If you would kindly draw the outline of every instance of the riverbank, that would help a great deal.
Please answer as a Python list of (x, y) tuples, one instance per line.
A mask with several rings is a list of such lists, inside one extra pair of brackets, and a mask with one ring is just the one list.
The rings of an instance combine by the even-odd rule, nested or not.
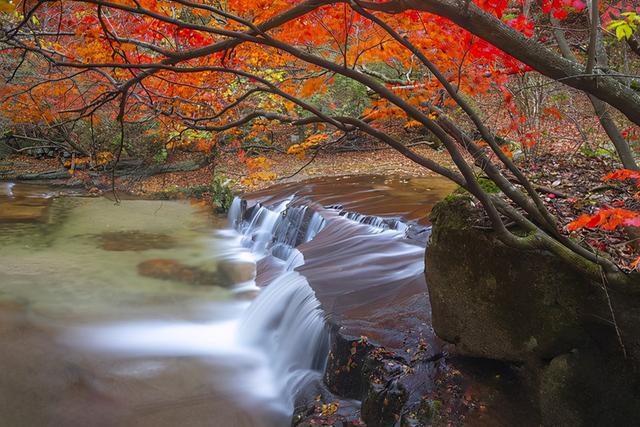
[[(264, 155), (274, 164), (268, 171), (275, 174), (276, 178), (272, 180), (257, 180), (251, 183), (242, 182), (250, 173), (245, 163), (241, 161), (235, 153), (226, 153), (214, 163), (208, 163), (195, 170), (163, 173), (145, 176), (142, 169), (128, 176), (116, 178), (116, 187), (119, 191), (138, 196), (150, 196), (173, 189), (196, 187), (210, 185), (214, 175), (219, 175), (230, 179), (233, 192), (242, 193), (261, 190), (276, 184), (301, 181), (310, 178), (325, 176), (358, 175), (374, 174), (379, 175), (417, 177), (436, 176), (434, 173), (412, 162), (394, 150), (383, 149), (371, 151), (332, 153), (320, 152), (309, 164), (310, 158), (300, 159), (295, 156), (277, 152), (270, 152)], [(22, 175), (64, 171), (59, 161), (55, 159), (36, 159), (26, 156), (12, 156), (0, 162), (0, 176), (2, 180), (11, 181)], [(94, 187), (107, 192), (111, 187), (109, 170), (98, 174), (77, 169), (73, 174), (56, 180), (67, 184)], [(162, 166), (169, 167), (199, 159), (199, 153), (174, 153), (166, 163), (149, 162), (149, 166)], [(447, 163), (447, 154), (425, 147), (415, 147), (418, 153)]]

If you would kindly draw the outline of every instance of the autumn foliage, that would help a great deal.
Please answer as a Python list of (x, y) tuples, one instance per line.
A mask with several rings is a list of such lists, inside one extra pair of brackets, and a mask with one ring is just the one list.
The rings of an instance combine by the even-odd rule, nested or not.
[[(523, 155), (527, 161), (542, 141), (551, 141), (567, 128), (568, 118), (555, 102), (531, 106), (523, 96), (532, 75), (548, 79), (542, 86), (558, 81), (617, 108), (626, 122), (620, 138), (631, 139), (640, 123), (639, 95), (606, 72), (609, 68), (593, 49), (575, 49), (583, 44), (594, 46), (606, 26), (615, 25), (633, 43), (635, 18), (613, 4), (601, 4), (602, 25), (589, 26), (589, 12), (583, 0), (471, 0), (463, 11), (446, 0), (404, 1), (257, 0), (62, 0), (42, 2), (30, 0), (13, 5), (3, 4), (1, 48), (3, 73), (8, 83), (0, 87), (0, 100), (5, 115), (14, 126), (38, 124), (43, 131), (52, 132), (76, 149), (82, 148), (77, 126), (95, 131), (98, 126), (115, 123), (121, 127), (112, 140), (98, 144), (80, 157), (95, 163), (105, 160), (97, 153), (113, 151), (112, 163), (134, 147), (126, 144), (127, 129), (139, 126), (165, 151), (192, 150), (214, 157), (219, 149), (234, 149), (247, 167), (246, 185), (276, 178), (268, 158), (249, 154), (242, 148), (246, 141), (263, 146), (270, 144), (269, 131), (274, 122), (295, 126), (301, 135), (287, 147), (288, 153), (303, 159), (357, 132), (397, 150), (413, 161), (456, 182), (479, 200), (496, 232), (506, 244), (549, 249), (566, 258), (571, 252), (606, 269), (613, 283), (628, 280), (614, 264), (568, 238), (534, 186), (516, 165)], [(599, 227), (606, 230), (639, 225), (637, 212), (613, 205), (577, 219), (567, 228)], [(396, 128), (427, 133), (440, 141), (451, 159), (443, 165), (410, 149), (395, 132)], [(584, 28), (561, 54), (550, 22)], [(612, 173), (607, 179), (638, 179), (632, 155), (628, 169)], [(484, 192), (477, 176), (487, 176), (502, 193), (501, 198)], [(524, 238), (505, 227), (510, 221), (518, 224), (536, 238)], [(631, 150), (625, 139), (623, 152)], [(610, 125), (606, 134), (615, 134)]]

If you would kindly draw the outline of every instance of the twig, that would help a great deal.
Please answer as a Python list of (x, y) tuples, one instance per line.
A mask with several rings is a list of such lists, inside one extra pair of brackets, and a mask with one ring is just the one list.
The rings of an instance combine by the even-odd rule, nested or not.
[(297, 175), (298, 174), (313, 162), (320, 152), (325, 149), (329, 146), (337, 143), (343, 140), (346, 136), (346, 134), (341, 136), (341, 137), (318, 148), (309, 161), (291, 175), (279, 178), (278, 181), (291, 178)]
[(319, 148), (313, 155), (310, 160), (301, 167), (295, 172), (292, 174), (288, 176), (282, 177), (277, 180), (282, 180), (291, 178), (297, 175), (298, 174), (313, 162), (317, 156), (322, 150), (322, 148)]
[(591, 192), (595, 192), (604, 191), (612, 189), (616, 189), (617, 187), (613, 185), (603, 185), (594, 188), (589, 191)]
[(556, 195), (558, 197), (563, 198), (565, 199), (570, 197), (570, 195), (559, 190), (553, 189), (555, 188), (540, 185), (534, 184), (534, 188), (538, 191), (542, 192), (549, 193)]
[(604, 291), (609, 309), (612, 318), (612, 322), (617, 336), (618, 341), (622, 351), (624, 359), (628, 358), (625, 345), (624, 344), (620, 330), (618, 326), (616, 318), (611, 299), (608, 292), (607, 285), (607, 279), (601, 266), (600, 271), (602, 282), (602, 287)]
[[(555, 195), (561, 198), (566, 198), (564, 199), (571, 197), (568, 194), (554, 188), (536, 184), (533, 184), (533, 188), (537, 191), (545, 193), (550, 193)], [(515, 184), (520, 184), (519, 181), (513, 178), (510, 178), (509, 181)]]

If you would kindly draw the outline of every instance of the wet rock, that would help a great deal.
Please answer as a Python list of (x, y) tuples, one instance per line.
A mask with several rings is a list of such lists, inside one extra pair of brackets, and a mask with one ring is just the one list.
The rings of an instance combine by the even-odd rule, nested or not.
[(361, 399), (366, 389), (365, 383), (367, 379), (363, 377), (363, 369), (365, 361), (368, 355), (375, 347), (370, 344), (367, 340), (361, 337), (348, 336), (340, 332), (336, 326), (334, 331), (331, 336), (330, 351), (326, 369), (325, 370), (325, 382), (332, 392), (344, 397), (356, 399)]
[(385, 427), (395, 425), (400, 419), (405, 402), (407, 398), (407, 390), (396, 380), (392, 380), (391, 383), (386, 385), (373, 383), (370, 387), (366, 396), (362, 403), (362, 417), (366, 422), (368, 427)]
[[(347, 334), (343, 328), (333, 327), (331, 338), (331, 349), (324, 377), (325, 383), (332, 392), (344, 398), (361, 400), (361, 418), (366, 425), (372, 427), (394, 426), (406, 414), (417, 414), (421, 402), (420, 398), (434, 389), (437, 378), (443, 377), (439, 382), (443, 389), (451, 390), (456, 387), (441, 369), (442, 354), (433, 354), (424, 348), (412, 349), (404, 355), (399, 355), (389, 351), (363, 337), (358, 337)], [(422, 426), (424, 417), (420, 418), (414, 417), (412, 422), (407, 415), (402, 421), (406, 425)]]
[(440, 421), (443, 408), (443, 401), (435, 399), (423, 398), (421, 403), (417, 412), (404, 414), (401, 420), (400, 427), (419, 427), (433, 425), (439, 421)]
[(358, 401), (340, 399), (329, 392), (325, 391), (319, 395), (320, 398), (312, 401), (304, 405), (297, 405), (292, 418), (292, 427), (310, 427), (319, 425), (337, 427), (361, 427), (365, 425), (360, 416), (360, 405)]
[(124, 231), (103, 233), (97, 236), (102, 249), (109, 251), (142, 251), (156, 249), (169, 249), (175, 247), (177, 244), (173, 238), (165, 234), (144, 233), (140, 231), (132, 230), (130, 231)]
[(218, 262), (218, 271), (222, 280), (229, 285), (233, 285), (250, 281), (256, 277), (256, 266), (255, 262), (229, 259), (231, 260), (222, 260)]
[(581, 346), (588, 345), (595, 335), (600, 335), (603, 328), (611, 330), (602, 322), (595, 326), (594, 318), (608, 319), (607, 306), (602, 290), (551, 254), (543, 251), (524, 251), (506, 247), (491, 233), (473, 227), (474, 212), (467, 197), (456, 197), (437, 205), (432, 212), (433, 230), (426, 254), (426, 272), (432, 307), (434, 329), (441, 338), (456, 344), (456, 353), (467, 356), (526, 362), (532, 358), (549, 359)]
[(175, 260), (167, 259), (151, 259), (138, 264), (138, 273), (143, 276), (164, 280), (170, 280), (195, 285), (217, 285), (220, 283), (218, 275), (214, 272), (205, 271), (196, 267), (185, 265)]

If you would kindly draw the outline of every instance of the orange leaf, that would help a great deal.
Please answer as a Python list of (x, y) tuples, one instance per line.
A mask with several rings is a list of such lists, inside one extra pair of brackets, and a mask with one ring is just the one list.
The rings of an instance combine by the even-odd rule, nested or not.
[(557, 119), (557, 120), (561, 120), (563, 116), (559, 109), (558, 109), (554, 107), (548, 107), (550, 108), (545, 108), (542, 113), (546, 116), (551, 116)]
[(570, 231), (574, 231), (579, 229), (584, 228), (591, 219), (591, 216), (587, 215), (588, 214), (584, 214), (572, 222), (567, 225), (567, 229)]
[(584, 214), (574, 221), (567, 225), (567, 230), (572, 231), (583, 228), (594, 228), (601, 227), (603, 230), (612, 231), (623, 225), (627, 224), (630, 221), (640, 217), (640, 213), (620, 208), (606, 208), (600, 210), (593, 215)]
[(513, 156), (513, 154), (510, 148), (506, 145), (503, 145), (500, 147), (503, 152), (507, 157), (512, 158)]
[(636, 179), (640, 179), (640, 171), (631, 170), (627, 169), (620, 169), (615, 171), (608, 174), (601, 179), (606, 180), (621, 180)]

